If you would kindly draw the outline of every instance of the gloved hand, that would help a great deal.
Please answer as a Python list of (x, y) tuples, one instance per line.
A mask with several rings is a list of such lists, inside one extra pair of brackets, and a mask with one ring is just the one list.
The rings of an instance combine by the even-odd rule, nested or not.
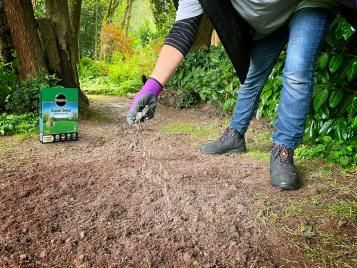
[(155, 110), (157, 105), (157, 99), (163, 88), (161, 84), (156, 80), (150, 77), (146, 82), (142, 89), (137, 93), (132, 102), (130, 108), (129, 112), (127, 116), (127, 121), (130, 126), (136, 123), (142, 122), (146, 120), (154, 117)]

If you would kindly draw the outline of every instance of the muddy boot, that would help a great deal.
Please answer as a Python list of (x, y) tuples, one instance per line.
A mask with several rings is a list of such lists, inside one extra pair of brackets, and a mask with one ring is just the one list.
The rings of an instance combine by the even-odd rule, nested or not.
[(278, 187), (284, 190), (294, 190), (298, 189), (300, 185), (298, 176), (295, 169), (293, 157), (294, 153), (293, 149), (288, 149), (286, 146), (282, 145), (273, 144), (272, 154), (270, 160), (270, 168), (271, 184), (276, 187)]
[(213, 142), (206, 144), (201, 145), (200, 149), (202, 154), (214, 154), (235, 153), (241, 153), (246, 151), (246, 147), (245, 142), (244, 135), (240, 134), (237, 130), (233, 129), (227, 128), (219, 139)]

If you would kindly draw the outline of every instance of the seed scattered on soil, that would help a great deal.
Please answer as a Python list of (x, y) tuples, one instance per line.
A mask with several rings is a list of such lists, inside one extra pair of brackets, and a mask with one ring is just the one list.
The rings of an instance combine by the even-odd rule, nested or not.
[(85, 237), (85, 233), (86, 232), (82, 231), (80, 233), (80, 239), (83, 239)]

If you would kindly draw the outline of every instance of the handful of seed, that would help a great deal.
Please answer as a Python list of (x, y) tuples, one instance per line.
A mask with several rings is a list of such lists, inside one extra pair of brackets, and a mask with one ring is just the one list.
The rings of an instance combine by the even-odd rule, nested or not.
[(143, 109), (136, 114), (135, 120), (135, 124), (137, 124), (141, 122), (144, 122), (149, 119), (150, 109), (150, 108), (147, 104)]

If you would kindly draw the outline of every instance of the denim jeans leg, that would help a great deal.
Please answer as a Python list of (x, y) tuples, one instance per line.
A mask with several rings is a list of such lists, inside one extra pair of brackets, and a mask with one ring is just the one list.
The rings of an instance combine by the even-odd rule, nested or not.
[(249, 69), (245, 83), (240, 86), (238, 93), (236, 106), (231, 121), (230, 128), (236, 129), (242, 134), (246, 133), (249, 123), (258, 104), (261, 90), (272, 71), (275, 63), (282, 50), (286, 44), (288, 39), (288, 29), (287, 24), (268, 36), (262, 39), (254, 41), (251, 52)]
[(289, 21), (289, 37), (286, 60), (283, 73), (283, 86), (278, 111), (278, 117), (275, 123), (275, 131), (273, 135), (273, 142), (276, 144), (283, 144), (289, 148), (294, 149), (301, 143), (303, 135), (306, 117), (309, 110), (312, 94), (314, 69), (317, 55), (324, 42), (334, 16), (328, 9), (318, 8), (305, 8), (293, 14)]

